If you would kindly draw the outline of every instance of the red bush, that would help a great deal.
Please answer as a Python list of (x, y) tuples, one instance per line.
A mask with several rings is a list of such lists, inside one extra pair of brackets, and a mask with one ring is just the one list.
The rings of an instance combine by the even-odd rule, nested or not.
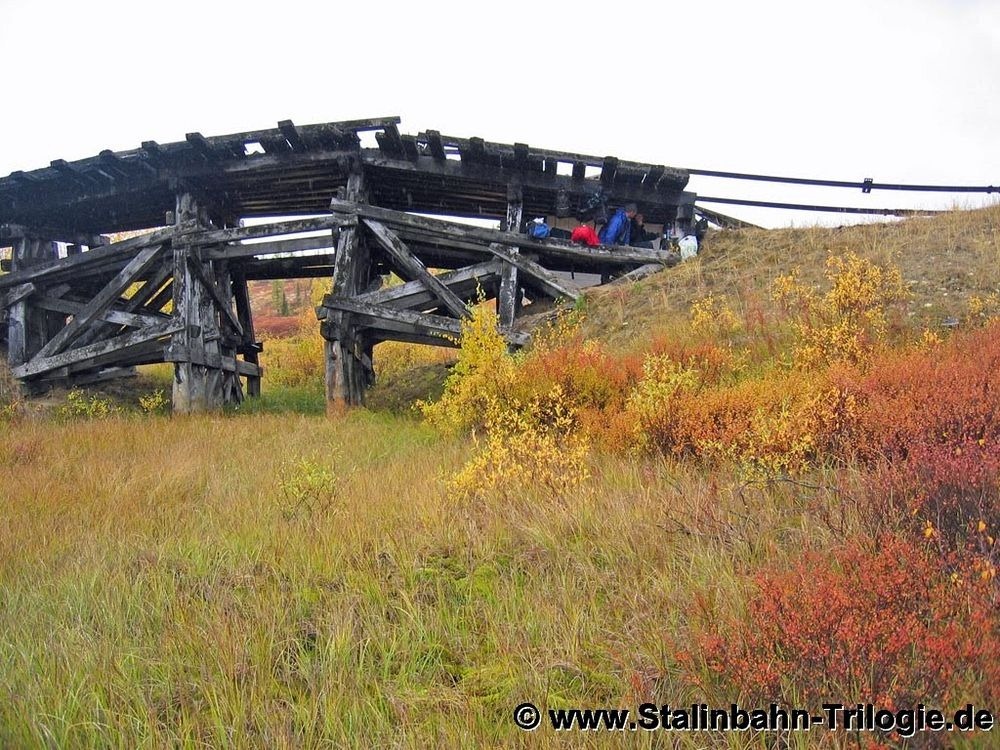
[(1000, 619), (979, 584), (952, 580), (942, 575), (933, 560), (918, 547), (897, 537), (886, 537), (873, 553), (855, 542), (832, 553), (805, 553), (787, 569), (768, 569), (753, 577), (753, 594), (745, 618), (716, 621), (696, 641), (695, 649), (680, 653), (681, 662), (691, 668), (701, 663), (751, 703), (764, 704), (772, 701), (817, 707), (824, 702), (872, 702), (885, 707), (914, 707), (918, 703), (948, 707), (973, 698), (994, 706), (1000, 696), (1000, 671), (995, 654), (1000, 653)]

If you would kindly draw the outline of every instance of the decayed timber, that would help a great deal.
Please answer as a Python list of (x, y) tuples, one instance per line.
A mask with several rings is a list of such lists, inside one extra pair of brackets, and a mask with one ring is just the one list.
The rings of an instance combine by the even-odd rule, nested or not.
[[(440, 346), (457, 346), (461, 331), (461, 322), (456, 319), (438, 315), (395, 309), (380, 305), (375, 305), (348, 298), (341, 298), (331, 295), (324, 299), (324, 306), (332, 310), (348, 312), (362, 324), (371, 328), (378, 332), (400, 332), (427, 339)], [(511, 331), (504, 334), (506, 340), (513, 346), (524, 346), (528, 341), (530, 336), (521, 332)], [(329, 331), (329, 335), (337, 335), (337, 330), (329, 330), (337, 324), (328, 321), (322, 325)]]
[[(512, 328), (521, 296), (518, 280), (518, 265), (510, 260), (504, 260), (502, 264), (500, 288), (497, 300), (497, 312), (501, 329), (506, 330)], [(503, 229), (509, 233), (519, 233), (522, 221), (523, 209), (523, 192), (520, 183), (512, 183), (508, 189), (508, 210)], [(519, 254), (519, 249), (514, 246), (504, 247), (507, 255), (511, 256)]]
[[(440, 274), (435, 277), (465, 303), (475, 300), (479, 289), (483, 291), (486, 300), (494, 296), (489, 290), (498, 283), (500, 264), (494, 260)], [(412, 281), (404, 284), (355, 296), (356, 301), (377, 305), (384, 305), (395, 309), (418, 310), (428, 309), (438, 298), (420, 281)]]
[(10, 274), (0, 275), (0, 290), (26, 282), (43, 280), (48, 283), (90, 272), (95, 268), (99, 268), (101, 263), (119, 264), (122, 258), (135, 255), (143, 249), (152, 245), (160, 245), (174, 233), (172, 228), (96, 248), (80, 254), (39, 263), (23, 269), (17, 268)]
[[(369, 344), (359, 334), (352, 322), (350, 315), (341, 310), (333, 313), (324, 325), (326, 372), (325, 382), (327, 403), (334, 411), (363, 403), (365, 387), (373, 372), (370, 366)], [(367, 285), (370, 271), (368, 253), (358, 226), (343, 226), (339, 233), (332, 279), (332, 293), (337, 296), (350, 297), (363, 291)], [(345, 206), (356, 206), (366, 197), (363, 174), (355, 171), (350, 177), (345, 192)], [(349, 208), (347, 214), (357, 213)], [(365, 356), (369, 361), (366, 367)]]
[(129, 285), (135, 282), (138, 276), (151, 266), (163, 248), (158, 244), (144, 249), (131, 261), (123, 269), (109, 284), (82, 309), (73, 318), (58, 334), (49, 340), (38, 353), (39, 357), (49, 357), (65, 349), (88, 325), (106, 311)]
[(420, 281), (431, 291), (452, 314), (459, 318), (468, 317), (469, 313), (464, 302), (443, 283), (429, 272), (424, 265), (391, 230), (377, 221), (366, 219), (364, 223), (395, 263), (400, 275), (410, 281)]
[(11, 370), (16, 378), (26, 378), (73, 364), (84, 362), (99, 361), (102, 355), (109, 355), (119, 356), (138, 346), (163, 338), (183, 328), (183, 322), (171, 320), (105, 341), (99, 342), (48, 357), (35, 357), (29, 362)]

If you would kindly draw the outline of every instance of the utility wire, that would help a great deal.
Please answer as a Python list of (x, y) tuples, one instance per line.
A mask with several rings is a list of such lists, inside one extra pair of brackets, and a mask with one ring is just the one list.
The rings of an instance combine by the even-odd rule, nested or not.
[(840, 213), (881, 215), (901, 217), (905, 216), (938, 214), (945, 212), (937, 210), (883, 208), (843, 207), (801, 204), (712, 197), (698, 195), (695, 201), (699, 203), (703, 202), (785, 209)]
[(865, 194), (875, 190), (886, 190), (932, 192), (969, 193), (1000, 193), (1000, 187), (991, 185), (985, 186), (958, 186), (876, 183), (869, 177), (860, 182), (774, 176), (695, 169), (687, 169), (688, 174), (703, 176), (755, 181), (861, 189)]

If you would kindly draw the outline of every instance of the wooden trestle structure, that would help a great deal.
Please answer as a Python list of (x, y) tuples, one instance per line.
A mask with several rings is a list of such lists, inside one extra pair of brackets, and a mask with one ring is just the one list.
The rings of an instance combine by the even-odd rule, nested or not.
[[(514, 347), (527, 339), (513, 327), (523, 298), (574, 298), (580, 293), (564, 272), (620, 273), (671, 260), (667, 252), (631, 247), (585, 247), (518, 234), (524, 218), (570, 216), (600, 185), (612, 206), (634, 201), (652, 224), (691, 216), (695, 194), (683, 191), (688, 177), (681, 169), (446, 136), (436, 131), (402, 136), (395, 117), (297, 127), (285, 120), (275, 129), (212, 137), (190, 132), (182, 142), (161, 145), (148, 140), (136, 151), (111, 152), (0, 178), (0, 246), (13, 248), (0, 276), (0, 337), (13, 373), (27, 391), (91, 383), (131, 372), (136, 365), (166, 361), (174, 364), (173, 406), (179, 413), (212, 409), (259, 393), (262, 373), (247, 284), (254, 279), (330, 277), (331, 288), (317, 312), (326, 346), (327, 399), (333, 407), (360, 404), (373, 377), (373, 346), (384, 339), (448, 346), (477, 294), (496, 299), (500, 326)], [(488, 229), (426, 215), (499, 220), (501, 229)], [(380, 279), (392, 271), (406, 283), (381, 289)], [(107, 234), (151, 230), (128, 239), (112, 242)], [(362, 133), (375, 133), (375, 143), (363, 148)]]

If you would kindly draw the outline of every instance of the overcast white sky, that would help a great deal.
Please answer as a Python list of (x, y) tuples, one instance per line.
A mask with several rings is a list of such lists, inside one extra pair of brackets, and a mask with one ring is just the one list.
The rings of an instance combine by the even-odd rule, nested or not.
[[(451, 134), (684, 167), (847, 180), (1000, 185), (1000, 101), (994, 84), (1000, 77), (1000, 0), (840, 0), (836, 2), (708, 0), (650, 3), (422, 2), (170, 2), (0, 0), (0, 80), (5, 104), (0, 127), (0, 175), (47, 166), (55, 158), (75, 159), (135, 147), (143, 140), (176, 141), (192, 130), (212, 135), (269, 127), (288, 117), (299, 124), (400, 114), (404, 134), (432, 128)], [(705, 195), (872, 207), (950, 207), (956, 202), (982, 206), (988, 196), (852, 191), (692, 178), (689, 188)], [(850, 218), (705, 204), (729, 214), (769, 226), (847, 222)]]

